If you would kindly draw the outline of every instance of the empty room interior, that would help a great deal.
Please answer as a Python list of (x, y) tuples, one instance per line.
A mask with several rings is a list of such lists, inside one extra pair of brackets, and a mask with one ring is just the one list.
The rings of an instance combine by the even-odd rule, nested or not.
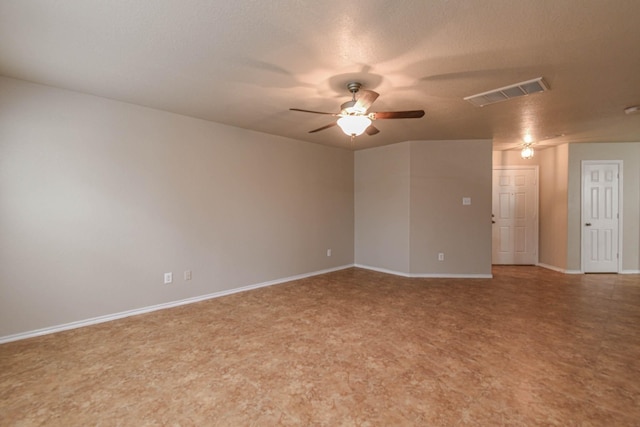
[(0, 0), (0, 426), (161, 425), (268, 426), (640, 425), (640, 411), (640, 25), (640, 2), (634, 0), (410, 1), (187, 1)]

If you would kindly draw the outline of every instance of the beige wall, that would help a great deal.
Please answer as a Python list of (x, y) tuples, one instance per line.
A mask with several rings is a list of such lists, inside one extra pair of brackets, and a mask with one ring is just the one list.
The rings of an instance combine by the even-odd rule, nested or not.
[[(485, 276), (491, 274), (491, 141), (413, 141), (391, 146), (358, 151), (355, 157), (356, 264), (408, 275), (421, 276)], [(462, 197), (471, 197), (471, 206), (462, 206)], [(438, 252), (445, 252), (445, 261), (437, 261)]]
[[(289, 277), (354, 263), (353, 152), (253, 132), (147, 108), (0, 77), (0, 337)], [(174, 272), (174, 284), (163, 285), (163, 272)], [(187, 268), (193, 271), (193, 281), (183, 281), (182, 275)], [(332, 257), (325, 256), (331, 247)]]
[(355, 260), (357, 265), (402, 273), (409, 273), (409, 199), (410, 143), (406, 142), (383, 147), (357, 151), (355, 155)]
[[(410, 221), (411, 275), (491, 275), (491, 247), (492, 143), (489, 139), (468, 141), (434, 141), (414, 142), (411, 146), (411, 196)], [(471, 205), (462, 205), (463, 197), (471, 197)], [(438, 261), (438, 252), (445, 253), (445, 261)]]
[(540, 162), (539, 181), (540, 179), (539, 194), (539, 264), (563, 271), (567, 270), (567, 238), (568, 176), (568, 145), (564, 144), (542, 150), (536, 154)]
[(569, 145), (568, 198), (568, 251), (567, 269), (579, 271), (581, 267), (581, 173), (583, 160), (622, 160), (623, 203), (622, 264), (622, 272), (640, 272), (640, 143), (576, 143)]

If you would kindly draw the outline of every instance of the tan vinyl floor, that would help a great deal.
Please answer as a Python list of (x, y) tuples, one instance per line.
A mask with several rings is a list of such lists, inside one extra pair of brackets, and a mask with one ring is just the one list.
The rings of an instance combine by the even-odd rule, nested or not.
[(492, 425), (640, 426), (640, 277), (636, 275), (566, 275), (535, 267), (494, 267), (494, 279), (410, 279), (354, 268), (184, 306), (0, 346), (0, 426), (134, 426), (157, 425), (208, 426), (423, 426)]

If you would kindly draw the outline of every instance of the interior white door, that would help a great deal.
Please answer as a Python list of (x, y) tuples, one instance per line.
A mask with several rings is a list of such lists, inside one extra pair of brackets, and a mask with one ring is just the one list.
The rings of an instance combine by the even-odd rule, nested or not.
[(537, 264), (538, 240), (538, 193), (537, 170), (534, 166), (530, 168), (499, 168), (493, 169), (492, 264)]
[(582, 174), (583, 189), (582, 206), (582, 254), (583, 272), (590, 273), (618, 272), (619, 206), (619, 163), (602, 163), (598, 164), (584, 163)]

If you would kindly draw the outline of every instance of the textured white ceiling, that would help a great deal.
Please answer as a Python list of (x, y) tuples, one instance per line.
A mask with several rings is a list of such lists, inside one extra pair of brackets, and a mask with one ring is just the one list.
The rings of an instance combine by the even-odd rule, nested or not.
[[(528, 131), (540, 145), (574, 141), (640, 141), (640, 114), (624, 115), (623, 108), (640, 104), (640, 1), (636, 0), (394, 0), (307, 1), (303, 0), (0, 0), (0, 71), (2, 75), (106, 97), (268, 133), (334, 146), (352, 147), (350, 140), (336, 127), (310, 135), (307, 131), (328, 124), (332, 117), (288, 111), (292, 107), (338, 113), (340, 104), (350, 98), (345, 83), (356, 80), (381, 94), (371, 111), (424, 109), (427, 113), (423, 119), (386, 120), (375, 122), (381, 133), (357, 137), (353, 148), (364, 148), (411, 140), (493, 138), (496, 148), (514, 148)], [(480, 108), (463, 101), (463, 97), (544, 75), (551, 91)]]

